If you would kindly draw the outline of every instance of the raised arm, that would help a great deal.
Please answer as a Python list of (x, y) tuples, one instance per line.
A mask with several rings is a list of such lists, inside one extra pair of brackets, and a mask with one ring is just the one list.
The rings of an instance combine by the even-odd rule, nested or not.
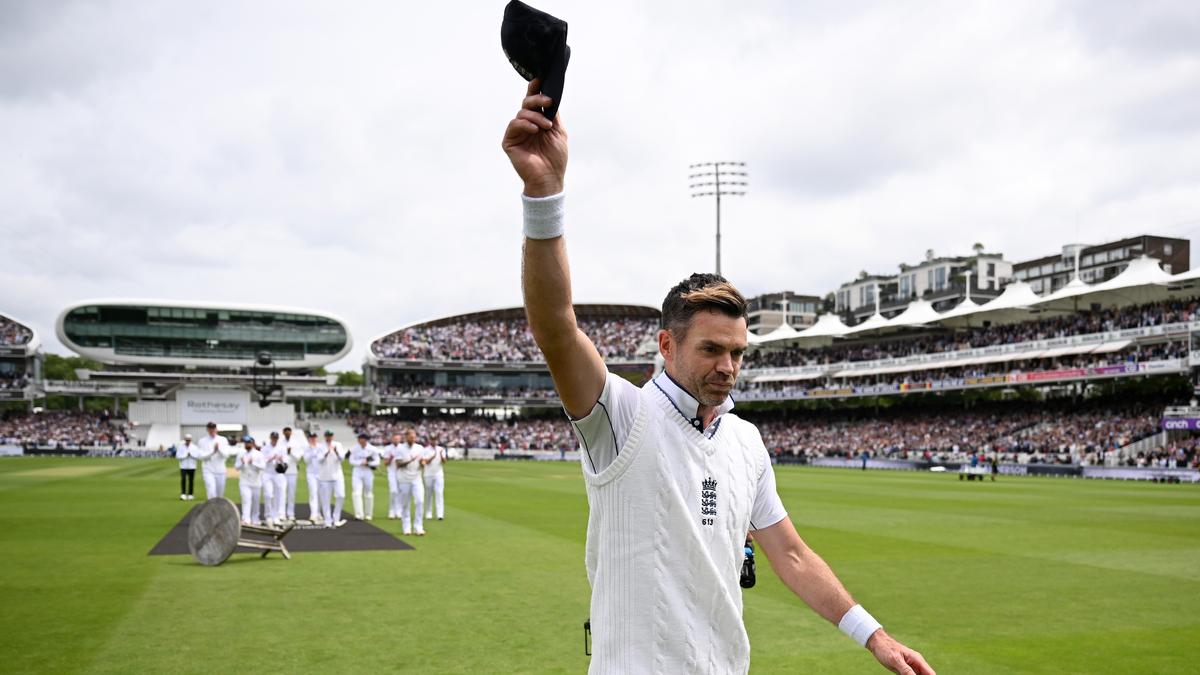
[(568, 153), (567, 135), (559, 116), (551, 123), (539, 110), (551, 104), (551, 98), (539, 94), (540, 82), (530, 81), (521, 109), (507, 127), (502, 146), (517, 173), (523, 181), (526, 213), (526, 236), (523, 253), (522, 280), (525, 308), (532, 334), (546, 361), (565, 409), (572, 417), (581, 418), (589, 413), (602, 393), (607, 369), (593, 343), (578, 327), (573, 309), (569, 268), (564, 239), (560, 230), (562, 216), (561, 203)]

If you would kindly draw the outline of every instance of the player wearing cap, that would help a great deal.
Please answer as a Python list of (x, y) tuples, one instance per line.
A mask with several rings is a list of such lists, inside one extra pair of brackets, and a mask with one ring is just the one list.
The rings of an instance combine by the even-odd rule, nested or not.
[(279, 432), (271, 431), (269, 435), (269, 441), (261, 446), (261, 450), (265, 458), (267, 469), (263, 479), (262, 502), (262, 520), (269, 525), (275, 525), (277, 520), (283, 520), (278, 516), (279, 506), (286, 487), (286, 480), (283, 474), (278, 472), (277, 467), (282, 466), (286, 461), (286, 447), (281, 444)]
[[(425, 533), (423, 526), (424, 489), (421, 474), (421, 461), (424, 455), (424, 448), (417, 443), (415, 430), (410, 427), (405, 432), (405, 442), (396, 446), (393, 460), (397, 468), (397, 478), (400, 506), (399, 512), (403, 535), (414, 534), (422, 537)], [(412, 527), (410, 529), (410, 515)]]
[(382, 463), (386, 466), (389, 492), (388, 511), (388, 519), (395, 519), (399, 517), (400, 507), (400, 497), (397, 473), (397, 467), (395, 460), (397, 447), (402, 443), (402, 435), (396, 432), (391, 438), (391, 442), (382, 449)]
[(283, 437), (280, 442), (284, 449), (286, 463), (284, 495), (282, 499), (277, 499), (279, 506), (277, 519), (295, 521), (295, 502), (298, 478), (298, 466), (304, 455), (304, 444), (298, 435), (294, 435), (291, 427), (284, 427), (282, 431)]
[[(591, 672), (748, 672), (751, 651), (742, 615), (742, 593), (739, 582), (746, 533), (751, 531), (781, 580), (808, 605), (870, 651), (879, 662), (896, 673), (933, 675), (923, 656), (891, 638), (848, 593), (826, 563), (798, 536), (776, 492), (773, 469), (757, 428), (732, 413), (731, 392), (747, 345), (747, 304), (739, 292), (720, 275), (696, 274), (671, 289), (664, 301), (657, 343), (666, 369), (641, 388), (609, 372), (595, 346), (576, 324), (564, 236), (563, 186), (568, 155), (567, 137), (559, 118), (550, 119), (540, 111), (558, 103), (539, 93), (539, 81), (533, 80), (519, 112), (509, 123), (501, 145), (524, 184), (525, 234), (522, 268), (523, 295), (529, 324), (582, 446), (581, 461), (589, 507), (585, 561), (592, 590), (590, 623), (594, 636)], [(513, 30), (504, 34), (537, 36), (537, 31)]]
[(436, 516), (439, 521), (444, 519), (444, 464), (448, 459), (445, 448), (439, 445), (436, 437), (430, 437), (422, 462), (423, 466), (426, 510), (425, 515), (426, 519), (432, 518), (436, 509)]
[(175, 456), (179, 463), (180, 471), (180, 483), (181, 489), (180, 500), (194, 500), (194, 479), (199, 453), (199, 447), (193, 442), (191, 434), (185, 434), (184, 438), (175, 447)]
[(325, 525), (329, 528), (339, 527), (346, 523), (341, 517), (345, 494), (345, 479), (342, 467), (342, 462), (347, 454), (345, 449), (340, 442), (333, 440), (334, 432), (327, 430), (324, 435), (326, 440), (318, 447), (321, 511)]
[(310, 431), (307, 435), (307, 444), (303, 449), (303, 455), (310, 513), (309, 518), (314, 523), (324, 523), (322, 515), (319, 496), (320, 492), (320, 447), (317, 434)]
[(380, 465), (380, 455), (378, 449), (369, 443), (369, 437), (364, 432), (357, 435), (357, 443), (350, 449), (350, 464), (352, 468), (352, 501), (356, 518), (360, 520), (372, 520), (374, 503), (373, 489), (375, 469)]
[(224, 437), (217, 434), (217, 428), (215, 423), (210, 422), (206, 426), (207, 434), (197, 441), (198, 453), (196, 457), (202, 461), (203, 469), (203, 475), (206, 491), (206, 499), (224, 496), (227, 468), (227, 458), (235, 452), (230, 449), (228, 442)]
[(266, 459), (262, 451), (257, 448), (252, 437), (246, 435), (243, 439), (243, 448), (235, 460), (235, 466), (239, 471), (239, 486), (242, 508), (242, 520), (245, 525), (256, 525), (260, 522), (256, 517), (257, 505), (261, 495), (267, 463)]

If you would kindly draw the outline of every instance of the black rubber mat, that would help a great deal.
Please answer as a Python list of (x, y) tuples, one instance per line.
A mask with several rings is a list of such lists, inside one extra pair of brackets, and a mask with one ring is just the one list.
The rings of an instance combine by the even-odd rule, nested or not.
[[(284, 543), (291, 552), (394, 550), (413, 550), (412, 546), (371, 523), (357, 520), (346, 514), (342, 515), (348, 522), (340, 528), (331, 529), (299, 523), (285, 538)], [(155, 545), (148, 555), (189, 555), (187, 534), (191, 510)], [(307, 504), (296, 504), (296, 514), (299, 521), (308, 520), (309, 512)], [(236, 552), (256, 552), (250, 549), (238, 548)]]

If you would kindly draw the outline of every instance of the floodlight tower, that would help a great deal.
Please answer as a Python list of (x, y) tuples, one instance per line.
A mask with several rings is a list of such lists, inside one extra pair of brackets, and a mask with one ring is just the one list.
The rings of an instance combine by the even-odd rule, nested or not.
[(688, 168), (696, 173), (689, 174), (691, 197), (715, 196), (716, 210), (716, 274), (721, 275), (721, 196), (742, 196), (746, 194), (745, 189), (748, 185), (744, 162), (726, 161), (718, 161), (692, 164)]

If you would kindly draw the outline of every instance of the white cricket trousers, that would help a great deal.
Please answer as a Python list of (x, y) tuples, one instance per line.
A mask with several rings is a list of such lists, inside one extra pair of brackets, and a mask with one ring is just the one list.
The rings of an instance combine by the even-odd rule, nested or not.
[(322, 513), (319, 500), (320, 488), (320, 484), (319, 475), (316, 470), (310, 470), (306, 468), (306, 479), (308, 491), (309, 511), (309, 519), (314, 521), (322, 517)]
[(295, 520), (295, 503), (298, 479), (298, 474), (285, 474), (286, 486), (286, 499), (282, 508), (280, 517)]
[(269, 504), (269, 508), (271, 513), (271, 517), (278, 520), (283, 520), (286, 516), (286, 501), (288, 485), (286, 475), (272, 471), (266, 480), (272, 483), (273, 499)]
[(372, 517), (374, 502), (373, 488), (374, 482), (374, 473), (371, 469), (364, 467), (354, 467), (352, 474), (352, 501), (355, 517), (360, 520)]
[[(400, 503), (400, 516), (403, 533), (418, 532), (423, 532), (424, 487), (421, 478), (413, 480), (398, 480)], [(415, 506), (411, 512), (412, 527), (410, 530), (410, 506)]]
[(274, 519), (274, 471), (272, 466), (265, 470), (262, 479), (262, 485), (260, 497), (262, 520), (267, 521)]
[(398, 517), (400, 509), (399, 485), (397, 475), (394, 470), (389, 470), (387, 475), (389, 488), (388, 517), (393, 518)]
[(424, 479), (426, 503), (425, 517), (430, 518), (434, 517), (434, 510), (437, 518), (444, 518), (444, 473), (431, 476), (426, 476)]
[(260, 521), (255, 517), (256, 505), (261, 495), (262, 487), (239, 484), (242, 508), (242, 518), (243, 522), (248, 522), (252, 524), (259, 524)]
[(320, 480), (320, 491), (321, 511), (326, 525), (334, 525), (341, 517), (345, 493), (345, 486), (344, 479), (340, 480)]
[(223, 473), (212, 473), (204, 470), (203, 476), (206, 492), (206, 498), (211, 499), (217, 497), (223, 497), (225, 492), (226, 475)]

